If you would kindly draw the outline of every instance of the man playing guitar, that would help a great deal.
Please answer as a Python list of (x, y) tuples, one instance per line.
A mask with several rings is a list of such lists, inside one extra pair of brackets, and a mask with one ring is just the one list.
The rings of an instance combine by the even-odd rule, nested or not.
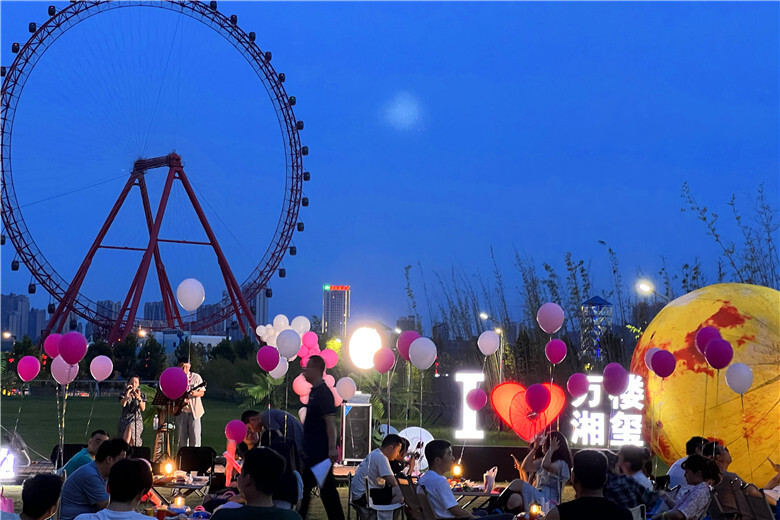
[(178, 430), (178, 443), (179, 447), (201, 447), (201, 418), (204, 413), (204, 409), (201, 398), (205, 393), (205, 388), (203, 384), (203, 380), (199, 374), (190, 371), (191, 365), (186, 357), (179, 358), (178, 366), (184, 371), (188, 378), (188, 391), (185, 395), (184, 405), (181, 412), (176, 418), (176, 426)]

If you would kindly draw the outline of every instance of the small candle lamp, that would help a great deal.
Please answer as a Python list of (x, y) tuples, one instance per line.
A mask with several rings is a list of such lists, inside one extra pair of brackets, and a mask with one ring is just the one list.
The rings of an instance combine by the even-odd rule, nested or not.
[(185, 503), (185, 500), (183, 496), (177, 496), (174, 501), (174, 505), (177, 507), (184, 507)]
[(529, 515), (531, 520), (535, 520), (541, 516), (542, 510), (541, 505), (535, 501), (530, 504), (529, 509)]
[(171, 462), (167, 462), (164, 466), (165, 473), (168, 477), (169, 476), (172, 474), (173, 470), (173, 465)]
[(461, 481), (462, 475), (462, 466), (459, 464), (455, 464), (452, 469), (453, 479), (457, 482)]

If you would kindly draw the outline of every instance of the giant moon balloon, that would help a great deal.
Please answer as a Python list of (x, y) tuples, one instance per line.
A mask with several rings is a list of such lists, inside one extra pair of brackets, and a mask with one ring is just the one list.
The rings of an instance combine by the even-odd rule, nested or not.
[[(729, 448), (733, 461), (729, 470), (762, 487), (775, 473), (767, 460), (780, 461), (780, 436), (777, 429), (780, 424), (780, 378), (777, 373), (780, 362), (780, 292), (767, 287), (730, 283), (712, 285), (694, 291), (672, 301), (653, 319), (641, 337), (633, 354), (631, 372), (645, 377), (647, 397), (645, 435), (651, 439), (651, 424), (657, 425), (652, 434), (653, 449), (668, 464), (685, 455), (685, 443), (693, 436), (699, 435), (722, 442)], [(744, 363), (753, 370), (754, 380), (752, 387), (744, 394), (744, 417), (740, 396), (729, 389), (725, 380), (725, 369), (718, 372), (710, 367), (695, 345), (696, 332), (703, 326), (715, 326), (734, 349), (734, 362)], [(649, 372), (644, 361), (645, 354), (652, 346), (673, 352), (678, 362), (675, 372), (664, 380)]]

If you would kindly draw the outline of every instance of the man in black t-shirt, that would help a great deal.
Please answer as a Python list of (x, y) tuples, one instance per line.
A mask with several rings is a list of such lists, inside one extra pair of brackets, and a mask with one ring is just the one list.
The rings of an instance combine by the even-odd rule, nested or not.
[(601, 453), (595, 450), (581, 450), (574, 457), (573, 466), (571, 474), (571, 481), (576, 493), (576, 499), (572, 501), (558, 505), (550, 511), (546, 517), (547, 520), (588, 520), (592, 519), (631, 520), (632, 516), (630, 511), (609, 501), (603, 497), (603, 490), (607, 477), (607, 458)]
[[(306, 417), (303, 427), (303, 444), (304, 460), (307, 466), (303, 473), (304, 491), (300, 511), (301, 517), (306, 518), (312, 489), (317, 486), (316, 479), (310, 468), (328, 459), (333, 463), (338, 459), (336, 424), (336, 410), (333, 394), (324, 381), (325, 362), (322, 357), (316, 355), (310, 357), (306, 367), (302, 371), (304, 377), (312, 386), (306, 408)], [(330, 520), (344, 520), (344, 515), (331, 466), (323, 484), (320, 488), (320, 497)]]

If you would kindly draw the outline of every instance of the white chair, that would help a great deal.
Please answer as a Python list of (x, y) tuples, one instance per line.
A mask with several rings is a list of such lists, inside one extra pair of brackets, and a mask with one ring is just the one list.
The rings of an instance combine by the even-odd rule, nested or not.
[(399, 503), (383, 505), (374, 504), (369, 491), (370, 490), (368, 477), (366, 475), (365, 480), (366, 498), (369, 509), (375, 512), (377, 520), (394, 520), (397, 510), (399, 513), (403, 506), (403, 503)]
[(644, 504), (639, 504), (641, 505), (628, 509), (631, 513), (634, 520), (646, 520), (646, 508)]

